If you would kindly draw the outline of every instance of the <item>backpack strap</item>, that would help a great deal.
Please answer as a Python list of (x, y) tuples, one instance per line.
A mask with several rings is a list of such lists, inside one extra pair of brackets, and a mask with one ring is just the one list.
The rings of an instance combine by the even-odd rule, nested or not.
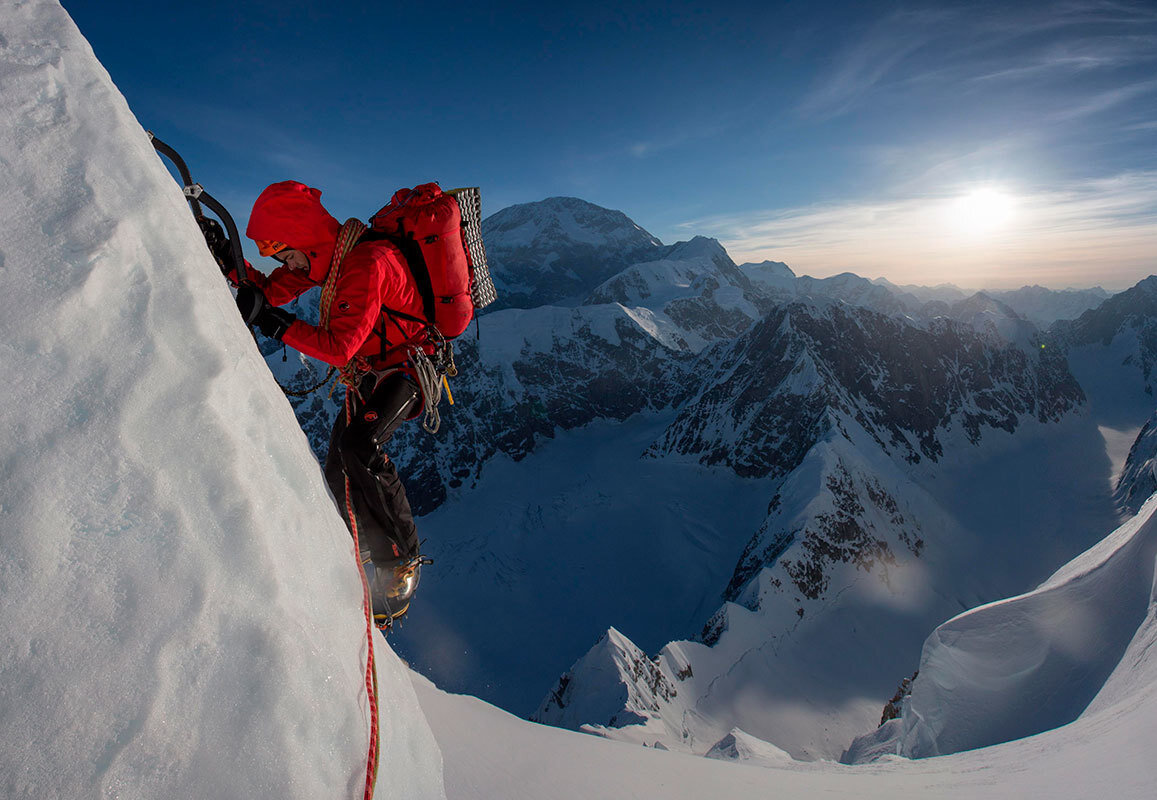
[(419, 292), (423, 305), (423, 309), (426, 319), (420, 320), (394, 312), (398, 316), (426, 324), (432, 324), (435, 318), (436, 298), (434, 294), (430, 272), (420, 246), (412, 235), (401, 236), (370, 228), (363, 232), (358, 242), (386, 240), (398, 248)]

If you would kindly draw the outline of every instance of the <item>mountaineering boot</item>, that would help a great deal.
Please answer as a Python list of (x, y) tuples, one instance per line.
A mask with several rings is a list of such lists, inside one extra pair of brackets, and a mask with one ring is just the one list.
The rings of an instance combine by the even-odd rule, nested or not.
[(399, 559), (386, 562), (372, 562), (372, 576), (370, 580), (370, 591), (375, 625), (380, 629), (387, 629), (392, 626), (393, 622), (405, 615), (419, 582), (421, 566), (430, 560), (419, 556), (407, 559)]

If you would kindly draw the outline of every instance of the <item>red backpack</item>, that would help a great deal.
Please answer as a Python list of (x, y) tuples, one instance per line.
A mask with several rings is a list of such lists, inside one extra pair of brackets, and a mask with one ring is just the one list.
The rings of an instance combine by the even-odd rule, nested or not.
[(397, 245), (404, 255), (423, 301), (425, 318), (448, 340), (466, 331), (475, 311), (496, 298), (486, 263), (480, 232), (480, 200), (477, 188), (444, 193), (436, 183), (427, 183), (414, 188), (398, 190), (389, 204), (370, 217), (370, 236), (379, 235)]

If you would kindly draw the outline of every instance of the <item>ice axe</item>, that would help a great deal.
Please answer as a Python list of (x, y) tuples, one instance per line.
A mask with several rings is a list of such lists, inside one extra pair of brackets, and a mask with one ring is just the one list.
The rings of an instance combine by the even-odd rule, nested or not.
[[(206, 243), (226, 275), (232, 270), (236, 276), (238, 286), (250, 283), (235, 221), (222, 204), (213, 197), (198, 183), (193, 182), (188, 166), (180, 155), (170, 146), (155, 136), (151, 131), (146, 131), (148, 136), (156, 151), (171, 160), (178, 170), (183, 183), (182, 190), (191, 207), (194, 217), (206, 239)], [(225, 224), (227, 238), (216, 221), (204, 214), (202, 204), (210, 210)], [(229, 246), (226, 250), (223, 245), (227, 242)]]

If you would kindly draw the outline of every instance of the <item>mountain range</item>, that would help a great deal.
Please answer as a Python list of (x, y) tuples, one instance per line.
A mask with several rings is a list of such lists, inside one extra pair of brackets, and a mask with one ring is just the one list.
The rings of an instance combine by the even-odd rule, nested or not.
[[(1124, 519), (1126, 487), (1150, 473), (1124, 465), (1129, 446), (1149, 415), (1150, 319), (1149, 282), (1107, 299), (1104, 290), (1051, 292), (1034, 286), (1010, 293), (896, 286), (847, 273), (823, 280), (797, 275), (783, 262), (736, 265), (719, 242), (703, 237), (666, 246), (623, 214), (571, 198), (555, 198), (498, 212), (482, 226), (497, 285), (510, 298), (456, 343), (462, 370), (438, 437), (403, 428), (392, 445), (434, 560), (410, 625), (397, 635), (398, 650), (445, 689), (466, 691), (543, 722), (704, 754), (735, 732), (802, 758), (836, 758), (877, 719), (929, 631), (957, 610), (1028, 589)], [(1097, 363), (1104, 348), (1118, 348), (1134, 380), (1094, 404), (1072, 363)], [(297, 404), (303, 426), (322, 453), (333, 404), (315, 399)], [(559, 584), (575, 587), (567, 599), (546, 599)]]
[[(495, 310), (459, 346), (458, 400), (439, 439), (408, 429), (390, 447), (410, 477), (430, 564), (407, 624), (385, 638), (370, 627), (357, 555), (314, 459), (336, 405), (324, 390), (289, 405), (269, 378), (177, 182), (67, 13), (53, 0), (9, 4), (0, 43), (0, 150), (8, 192), (0, 193), (0, 325), (5, 356), (0, 617), (0, 796), (18, 798), (103, 796), (308, 797), (747, 797), (982, 798), (1151, 796), (1154, 776), (1146, 746), (1157, 736), (1154, 587), (1157, 539), (1151, 375), (1153, 278), (1043, 332), (1001, 298), (940, 288), (893, 290), (852, 277), (797, 279), (785, 265), (736, 266), (714, 240), (647, 244), (617, 266), (573, 260), (563, 280), (543, 269), (547, 305)], [(647, 236), (622, 216), (573, 201), (523, 208), (519, 236), (565, 258), (577, 241), (601, 257)], [(303, 389), (315, 365), (263, 342), (269, 368)], [(467, 690), (557, 726), (546, 728), (449, 689)], [(528, 306), (537, 290), (532, 269), (520, 278)]]

